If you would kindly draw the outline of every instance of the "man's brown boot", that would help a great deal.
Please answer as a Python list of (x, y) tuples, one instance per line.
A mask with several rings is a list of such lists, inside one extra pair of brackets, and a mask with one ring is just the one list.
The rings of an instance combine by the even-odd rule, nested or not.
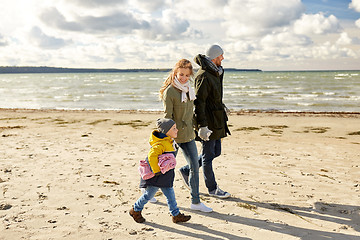
[(176, 216), (172, 216), (172, 220), (174, 223), (185, 222), (189, 221), (191, 217), (190, 215), (185, 215), (181, 213), (180, 213)]
[(133, 207), (129, 212), (130, 216), (132, 216), (134, 220), (138, 223), (142, 223), (145, 222), (145, 218), (142, 217), (141, 212), (142, 211), (135, 211)]

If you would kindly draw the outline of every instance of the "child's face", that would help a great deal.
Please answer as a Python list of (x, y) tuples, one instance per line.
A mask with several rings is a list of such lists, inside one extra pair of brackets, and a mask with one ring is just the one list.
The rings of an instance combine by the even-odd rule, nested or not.
[(191, 74), (191, 72), (189, 68), (179, 68), (177, 71), (176, 76), (177, 78), (181, 84), (185, 84), (189, 79)]
[(176, 124), (174, 124), (166, 134), (168, 136), (172, 138), (176, 138), (177, 137), (178, 129), (176, 128)]

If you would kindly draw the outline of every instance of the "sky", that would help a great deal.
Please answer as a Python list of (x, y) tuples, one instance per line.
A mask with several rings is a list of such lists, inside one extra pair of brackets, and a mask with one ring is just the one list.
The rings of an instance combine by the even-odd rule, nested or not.
[(140, 68), (172, 68), (178, 60), (185, 58), (191, 60), (195, 68), (199, 67), (192, 61), (196, 54), (204, 54), (207, 48), (213, 44), (219, 44), (224, 50), (223, 68), (260, 69), (266, 71), (297, 70), (360, 70), (360, 0), (195, 0), (53, 0), (49, 1), (39, 0), (1, 0), (0, 17), (0, 66), (46, 66), (57, 67), (133, 69)]

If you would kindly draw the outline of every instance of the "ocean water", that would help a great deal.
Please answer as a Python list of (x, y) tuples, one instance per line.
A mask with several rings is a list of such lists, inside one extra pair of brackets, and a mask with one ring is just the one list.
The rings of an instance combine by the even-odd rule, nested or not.
[[(160, 72), (128, 72), (124, 73), (81, 73), (43, 74), (0, 74), (0, 108), (54, 109), (87, 109), (110, 110), (142, 110), (155, 111), (163, 109), (162, 103), (158, 100), (158, 91), (168, 73)], [(231, 110), (287, 111), (326, 112), (360, 112), (360, 71), (328, 71), (262, 72), (226, 71), (224, 81), (224, 103)]]

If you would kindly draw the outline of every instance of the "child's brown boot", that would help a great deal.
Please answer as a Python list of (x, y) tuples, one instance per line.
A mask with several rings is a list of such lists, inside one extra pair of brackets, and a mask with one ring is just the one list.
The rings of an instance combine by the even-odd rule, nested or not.
[(174, 223), (185, 222), (189, 221), (191, 217), (190, 215), (185, 215), (181, 213), (180, 213), (176, 216), (172, 216), (172, 220)]
[(145, 222), (145, 218), (142, 217), (141, 212), (142, 211), (135, 211), (133, 207), (129, 212), (130, 216), (132, 216), (134, 220), (138, 223), (142, 223)]

